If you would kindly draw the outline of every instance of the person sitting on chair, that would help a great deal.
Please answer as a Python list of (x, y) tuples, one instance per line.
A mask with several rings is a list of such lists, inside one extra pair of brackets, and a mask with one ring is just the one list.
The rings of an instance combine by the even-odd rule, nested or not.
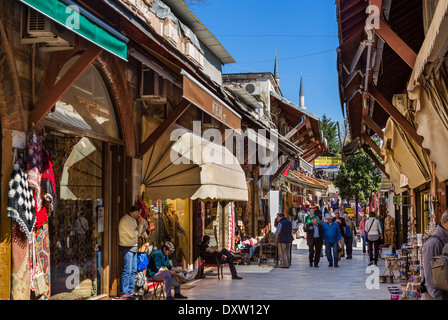
[(236, 269), (234, 265), (234, 260), (236, 259), (227, 249), (223, 249), (220, 251), (216, 251), (209, 247), (210, 240), (210, 236), (205, 235), (199, 247), (200, 255), (203, 260), (208, 263), (216, 263), (216, 257), (219, 264), (223, 264), (227, 263), (232, 275), (232, 279), (243, 279), (237, 275)]
[[(170, 263), (169, 256), (173, 254), (175, 249), (174, 245), (170, 242), (166, 242), (166, 243), (162, 245), (162, 248), (152, 253), (151, 257), (149, 258), (149, 262), (148, 266), (147, 271), (148, 280), (153, 281), (163, 281), (165, 285), (166, 295), (166, 300), (182, 299), (186, 299), (187, 297), (182, 295), (180, 291), (180, 284), (175, 278), (178, 272), (185, 272), (186, 270), (178, 268), (174, 268)], [(173, 298), (171, 291), (171, 284), (173, 284), (175, 293)]]

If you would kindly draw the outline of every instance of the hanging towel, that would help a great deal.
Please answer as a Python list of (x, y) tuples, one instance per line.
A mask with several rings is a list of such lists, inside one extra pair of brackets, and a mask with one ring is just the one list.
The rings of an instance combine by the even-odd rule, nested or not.
[(36, 223), (35, 204), (32, 190), (29, 186), (27, 179), (27, 174), (17, 165), (16, 165), (11, 175), (11, 179), (9, 185), (7, 211), (7, 216), (16, 221), (22, 228), (29, 242), (31, 243), (33, 239), (33, 235), (32, 230)]

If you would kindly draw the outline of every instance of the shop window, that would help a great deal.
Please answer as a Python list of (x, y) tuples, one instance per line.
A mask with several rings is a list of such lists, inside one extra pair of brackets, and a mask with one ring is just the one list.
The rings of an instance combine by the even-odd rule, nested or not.
[[(49, 218), (49, 233), (51, 252), (50, 258), (51, 274), (51, 295), (70, 294), (83, 298), (87, 298), (101, 294), (105, 290), (102, 286), (100, 270), (104, 227), (103, 186), (103, 171), (102, 142), (95, 140), (51, 131), (45, 135), (45, 144), (52, 156), (56, 185), (56, 210)], [(79, 282), (79, 289), (74, 288)]]
[[(108, 137), (120, 139), (119, 129), (115, 119), (115, 113), (108, 89), (104, 80), (97, 68), (91, 64), (56, 104), (53, 112), (49, 112), (46, 118), (51, 121), (64, 124), (79, 129), (96, 133)], [(79, 58), (78, 56), (69, 60), (62, 69), (58, 77), (58, 81)]]

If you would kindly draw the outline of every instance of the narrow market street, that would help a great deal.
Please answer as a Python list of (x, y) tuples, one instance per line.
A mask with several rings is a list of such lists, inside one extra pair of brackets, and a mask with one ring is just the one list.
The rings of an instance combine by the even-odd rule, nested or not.
[[(342, 258), (338, 269), (328, 267), (326, 256), (322, 257), (318, 268), (309, 267), (308, 258), (308, 248), (304, 239), (294, 241), (298, 249), (292, 249), (292, 263), (290, 269), (273, 268), (273, 259), (259, 265), (254, 262), (247, 266), (242, 265), (237, 266), (238, 273), (244, 280), (232, 280), (228, 269), (224, 269), (224, 279), (218, 280), (217, 277), (211, 276), (188, 283), (192, 288), (187, 290), (183, 289), (183, 294), (188, 296), (189, 300), (390, 300), (390, 295), (386, 287), (397, 284), (380, 284), (380, 289), (367, 289), (365, 283), (367, 278), (370, 274), (365, 274), (368, 261), (368, 255), (363, 255), (361, 246), (354, 248), (352, 261)], [(384, 261), (382, 258), (378, 263), (381, 275), (384, 271)]]

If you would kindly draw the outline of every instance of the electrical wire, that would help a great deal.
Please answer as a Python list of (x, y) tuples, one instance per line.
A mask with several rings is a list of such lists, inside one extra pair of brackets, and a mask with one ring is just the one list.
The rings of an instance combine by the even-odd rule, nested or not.
[[(289, 58), (278, 59), (278, 61), (283, 61), (296, 59), (306, 57), (313, 56), (330, 52), (335, 52), (335, 49), (331, 49), (329, 50), (321, 51), (297, 56), (287, 57)], [(268, 60), (258, 61), (236, 62), (239, 64), (248, 64), (263, 63), (272, 62), (272, 59)]]

